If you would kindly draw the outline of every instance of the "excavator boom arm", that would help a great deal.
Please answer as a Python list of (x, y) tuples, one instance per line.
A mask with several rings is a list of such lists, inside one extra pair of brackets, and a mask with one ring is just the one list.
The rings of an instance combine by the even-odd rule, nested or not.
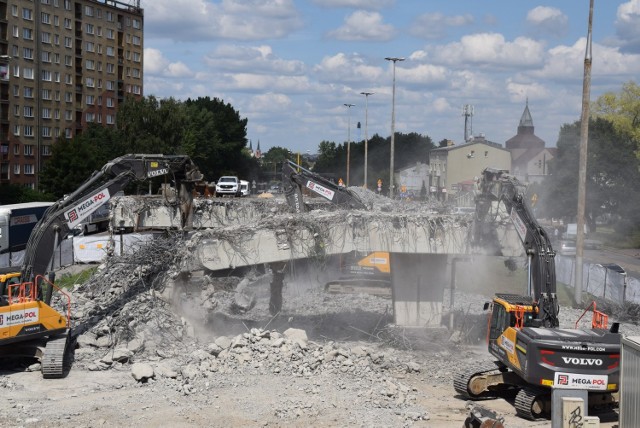
[(497, 209), (499, 204), (503, 204), (509, 213), (524, 247), (526, 253), (529, 260), (530, 284), (531, 297), (537, 302), (539, 310), (538, 316), (544, 326), (555, 327), (559, 326), (558, 316), (559, 308), (556, 296), (555, 255), (550, 239), (544, 228), (536, 220), (525, 198), (526, 186), (505, 170), (487, 168), (483, 171), (479, 186), (479, 192), (476, 197), (476, 242), (482, 242), (487, 236), (490, 230), (495, 228), (494, 222)]
[(47, 210), (32, 232), (26, 247), (22, 271), (23, 281), (28, 281), (39, 275), (44, 275), (47, 271), (53, 254), (60, 240), (98, 208), (108, 202), (112, 196), (132, 181), (142, 181), (160, 176), (172, 175), (179, 193), (181, 209), (183, 216), (183, 226), (188, 222), (192, 201), (191, 186), (196, 182), (201, 181), (203, 176), (188, 156), (153, 154), (129, 154), (110, 161), (99, 171), (94, 172), (90, 178), (71, 194), (59, 200)]
[(337, 185), (317, 174), (302, 167), (291, 161), (283, 163), (282, 178), (285, 196), (292, 211), (298, 213), (307, 211), (303, 201), (303, 194), (302, 189), (306, 188), (320, 196), (339, 206), (354, 209), (366, 209), (365, 204), (353, 193), (347, 189)]

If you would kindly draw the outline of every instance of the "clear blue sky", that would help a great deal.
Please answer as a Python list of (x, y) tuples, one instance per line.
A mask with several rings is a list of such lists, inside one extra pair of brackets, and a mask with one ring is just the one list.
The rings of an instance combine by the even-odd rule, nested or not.
[[(474, 105), (473, 132), (501, 144), (514, 135), (527, 98), (537, 134), (550, 146), (555, 146), (560, 127), (580, 118), (583, 70), (590, 0), (571, 0), (542, 2), (513, 0), (142, 0), (145, 16), (145, 95), (183, 99), (203, 96), (218, 97), (234, 106), (248, 121), (248, 138), (265, 152), (272, 146), (283, 146), (295, 152), (316, 152), (320, 141), (346, 142), (350, 120), (352, 141), (364, 139), (365, 99), (361, 92), (374, 92), (368, 102), (368, 134), (391, 135), (392, 66), (384, 57), (405, 57), (396, 67), (396, 132), (428, 134), (436, 143), (446, 137), (462, 144), (464, 137), (464, 120), (460, 112), (465, 104)], [(607, 91), (620, 91), (623, 82), (636, 81), (640, 66), (640, 0), (595, 0), (593, 30), (592, 100)], [(355, 123), (363, 124), (359, 135)], [(349, 110), (344, 103), (356, 104)]]

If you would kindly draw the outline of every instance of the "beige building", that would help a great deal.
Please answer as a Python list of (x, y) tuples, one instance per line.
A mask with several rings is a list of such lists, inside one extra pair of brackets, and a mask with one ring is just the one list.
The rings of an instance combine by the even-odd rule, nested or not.
[[(472, 190), (475, 181), (486, 167), (490, 167), (511, 170), (511, 153), (499, 144), (488, 141), (482, 136), (472, 138), (467, 144), (456, 145), (451, 141), (449, 146), (431, 150), (429, 156), (429, 194), (431, 198), (452, 202), (455, 198)], [(460, 203), (457, 205), (468, 205), (468, 203)]]
[(20, 184), (33, 188), (38, 188), (38, 174), (51, 154), (51, 147), (59, 137), (70, 139), (79, 134), (90, 124), (114, 126), (118, 106), (127, 96), (143, 96), (143, 11), (135, 0), (128, 3), (110, 0), (0, 0), (0, 183)]

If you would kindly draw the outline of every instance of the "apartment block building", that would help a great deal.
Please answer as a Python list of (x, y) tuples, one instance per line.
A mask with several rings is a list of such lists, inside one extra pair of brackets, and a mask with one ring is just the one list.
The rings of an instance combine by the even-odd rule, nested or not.
[(127, 3), (111, 0), (0, 0), (0, 184), (8, 183), (22, 185), (37, 189), (39, 173), (52, 152), (52, 145), (61, 137), (70, 139), (79, 134), (91, 123), (109, 127), (114, 126), (118, 106), (129, 96), (142, 97), (143, 91), (143, 13), (138, 0)]

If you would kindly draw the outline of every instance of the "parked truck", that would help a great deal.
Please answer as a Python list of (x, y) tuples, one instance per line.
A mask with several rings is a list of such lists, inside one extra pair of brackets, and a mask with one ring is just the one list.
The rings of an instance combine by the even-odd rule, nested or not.
[(54, 202), (30, 202), (26, 203), (3, 205), (0, 206), (0, 254), (12, 253), (24, 250), (29, 239), (31, 232), (37, 223), (43, 216), (45, 212)]

